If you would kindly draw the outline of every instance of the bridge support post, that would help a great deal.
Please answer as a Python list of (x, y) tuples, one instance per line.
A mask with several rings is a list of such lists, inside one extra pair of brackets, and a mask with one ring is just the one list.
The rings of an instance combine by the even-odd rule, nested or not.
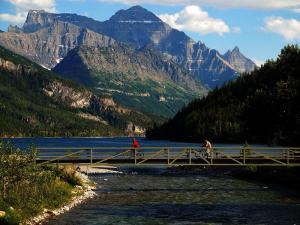
[(167, 149), (167, 163), (169, 166), (170, 162), (170, 151), (171, 150)]
[(286, 157), (287, 165), (289, 165), (289, 160), (290, 156), (289, 158), (290, 153), (289, 155), (290, 149), (287, 149), (286, 152)]
[(191, 155), (191, 149), (189, 149), (189, 164), (192, 164)]
[(93, 149), (90, 149), (90, 164), (94, 163), (93, 162)]
[(242, 149), (243, 161), (244, 166), (246, 164), (246, 160), (245, 156), (246, 158), (246, 153), (244, 148)]

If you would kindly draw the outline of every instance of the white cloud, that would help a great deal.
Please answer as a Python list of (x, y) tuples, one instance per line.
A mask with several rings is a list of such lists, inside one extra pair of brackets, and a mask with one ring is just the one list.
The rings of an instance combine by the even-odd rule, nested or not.
[(0, 14), (0, 18), (1, 20), (9, 22), (13, 24), (21, 24), (25, 21), (27, 14), (30, 9), (34, 9), (38, 10), (43, 9), (49, 12), (56, 12), (55, 4), (55, 0), (6, 0), (16, 7), (15, 8), (15, 14)]
[(296, 40), (300, 40), (300, 21), (295, 19), (285, 19), (281, 17), (268, 17), (265, 19), (265, 23), (263, 29), (266, 31), (273, 32), (278, 34), (284, 37), (286, 40), (291, 41)]
[(13, 24), (20, 24), (24, 22), (26, 18), (26, 15), (22, 13), (18, 13), (14, 15), (10, 14), (0, 14), (0, 19), (1, 21), (5, 21), (9, 22)]
[(152, 4), (175, 5), (199, 5), (201, 6), (206, 5), (221, 8), (242, 8), (261, 9), (265, 9), (269, 10), (276, 9), (287, 9), (292, 10), (296, 8), (300, 8), (300, 0), (97, 0), (100, 2), (117, 2), (127, 4), (141, 4), (145, 3)]
[(50, 12), (55, 12), (55, 0), (7, 0), (10, 2), (14, 5), (15, 5), (16, 9), (20, 11), (27, 11), (31, 9), (43, 9)]
[(200, 7), (193, 5), (189, 5), (191, 6), (186, 6), (183, 10), (177, 13), (173, 14), (163, 14), (159, 15), (160, 19), (161, 19), (172, 27), (179, 30), (196, 32), (202, 34), (215, 33), (219, 33), (217, 34), (222, 35), (225, 33), (230, 31), (230, 29), (223, 20), (215, 18), (210, 17), (207, 12), (203, 11)]

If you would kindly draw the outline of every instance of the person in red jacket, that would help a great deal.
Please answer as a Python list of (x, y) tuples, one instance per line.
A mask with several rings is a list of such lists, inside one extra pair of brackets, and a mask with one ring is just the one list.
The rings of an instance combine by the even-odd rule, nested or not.
[(132, 154), (132, 158), (133, 156), (134, 158), (136, 153), (136, 156), (141, 156), (144, 154), (139, 152), (138, 153), (138, 148), (140, 148), (140, 145), (138, 141), (134, 138), (133, 138), (131, 147), (134, 149), (131, 149)]
[(140, 145), (136, 139), (134, 138), (133, 137), (132, 146), (134, 148), (139, 148), (140, 146)]

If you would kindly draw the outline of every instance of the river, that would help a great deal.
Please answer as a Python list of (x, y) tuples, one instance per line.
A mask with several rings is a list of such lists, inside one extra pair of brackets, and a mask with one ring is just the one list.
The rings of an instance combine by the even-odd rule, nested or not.
[[(104, 174), (90, 177), (97, 183), (97, 197), (91, 199), (67, 212), (43, 223), (49, 225), (55, 225), (74, 224), (78, 225), (105, 224), (206, 224), (300, 224), (300, 198), (298, 192), (283, 186), (271, 185), (239, 179), (226, 175), (226, 171), (169, 169), (158, 167), (138, 168), (122, 167), (123, 175)], [(24, 148), (30, 143), (36, 146), (43, 147), (60, 146), (64, 147), (77, 146), (123, 146), (130, 145), (131, 139), (124, 138), (40, 138), (38, 139), (13, 139), (12, 142), (17, 146)], [(182, 146), (186, 145), (195, 146), (200, 144), (177, 143), (161, 141), (156, 142), (138, 139), (143, 146)]]

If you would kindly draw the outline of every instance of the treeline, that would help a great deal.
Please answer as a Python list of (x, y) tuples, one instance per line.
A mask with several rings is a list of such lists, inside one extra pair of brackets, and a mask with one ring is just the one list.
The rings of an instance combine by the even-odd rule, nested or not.
[(189, 141), (201, 141), (208, 138), (214, 142), (245, 142), (292, 145), (300, 145), (300, 48), (296, 45), (289, 45), (284, 47), (276, 60), (269, 60), (258, 69), (249, 74), (244, 74), (236, 80), (210, 92), (207, 97), (193, 101), (176, 114), (176, 116), (159, 127), (155, 126), (147, 131), (147, 137), (151, 139), (163, 139)]

